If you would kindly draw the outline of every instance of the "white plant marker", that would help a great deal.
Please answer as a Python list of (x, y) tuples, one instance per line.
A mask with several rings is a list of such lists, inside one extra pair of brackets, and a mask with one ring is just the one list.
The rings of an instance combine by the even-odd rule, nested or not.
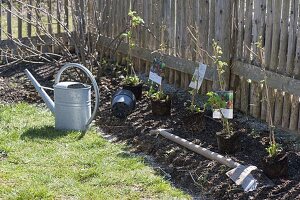
[(162, 61), (158, 59), (154, 59), (154, 61), (151, 66), (149, 75), (149, 79), (158, 84), (161, 85), (162, 83), (163, 72), (165, 65)]
[(226, 118), (229, 119), (233, 119), (233, 91), (217, 91), (216, 93), (224, 97), (226, 102), (226, 106), (225, 108), (215, 109), (213, 111), (213, 118), (216, 119)]
[(191, 83), (190, 82), (189, 87), (195, 89), (199, 90), (201, 86), (204, 79), (205, 73), (206, 73), (207, 65), (202, 63), (199, 63), (199, 67), (195, 69)]

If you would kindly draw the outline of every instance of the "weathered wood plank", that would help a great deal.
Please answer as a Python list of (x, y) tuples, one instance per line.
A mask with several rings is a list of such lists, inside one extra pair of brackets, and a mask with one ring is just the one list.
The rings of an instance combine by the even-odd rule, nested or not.
[(244, 32), (244, 16), (245, 0), (240, 0), (238, 1), (237, 2), (238, 9), (237, 22), (238, 22), (237, 26), (238, 26), (236, 46), (236, 59), (242, 59), (243, 52), (243, 48)]
[[(209, 29), (205, 28), (208, 27), (209, 27), (209, 2), (206, 0), (202, 0), (197, 6), (196, 15), (197, 13), (196, 23), (198, 26), (198, 30), (196, 31), (199, 31), (198, 36), (198, 44), (200, 47), (202, 49), (206, 51), (209, 51)], [(205, 94), (210, 90), (207, 90), (207, 82), (205, 79), (202, 83), (201, 90), (201, 94)], [(198, 61), (202, 62), (206, 64), (210, 64), (206, 61), (208, 60), (207, 55), (202, 52), (201, 52), (202, 56), (202, 58), (198, 56)], [(201, 50), (197, 50), (199, 51), (202, 51)]]
[(278, 63), (278, 58), (280, 39), (280, 28), (281, 10), (282, 0), (275, 0), (277, 1), (273, 1), (272, 8), (273, 27), (272, 34), (272, 43), (271, 58), (269, 70), (275, 71), (277, 69)]
[[(290, 4), (289, 21), (288, 31), (287, 58), (286, 65), (284, 70), (284, 74), (288, 76), (292, 76), (292, 71), (293, 71), (295, 55), (296, 43), (296, 36), (297, 24), (298, 10), (299, 0), (290, 0)], [(290, 123), (293, 127), (294, 125), (294, 121), (293, 117), (297, 117), (296, 121), (298, 118), (292, 110), (292, 107), (298, 107), (295, 105), (292, 106), (292, 103), (298, 105), (298, 102), (295, 102), (295, 97), (294, 97), (288, 93), (285, 93), (283, 101), (282, 127), (286, 129), (290, 128)]]
[[(273, 27), (272, 18), (272, 4), (273, 0), (267, 0), (266, 11), (266, 25), (265, 44), (265, 48), (264, 46), (265, 54), (265, 68), (268, 69), (270, 65), (271, 54), (272, 42), (272, 31)], [(265, 87), (263, 87), (262, 92), (262, 99), (263, 97), (261, 104), (261, 119), (263, 120), (267, 120), (267, 102), (265, 98), (266, 94), (266, 90)]]
[[(286, 54), (287, 50), (288, 38), (288, 21), (290, 0), (284, 0), (284, 2), (282, 5), (282, 15), (280, 23), (280, 41), (278, 57), (278, 62), (277, 73), (283, 74), (285, 70), (286, 61), (287, 57)], [(283, 91), (281, 90), (277, 90), (276, 94), (275, 107), (274, 120), (274, 124), (279, 125), (283, 124), (282, 123), (283, 117), (283, 101), (284, 103), (283, 96)], [(288, 114), (287, 119), (289, 119), (289, 115)]]
[[(216, 0), (216, 8), (215, 12), (216, 12), (215, 18), (216, 16), (215, 23), (215, 34), (216, 40), (221, 48), (223, 49), (223, 53), (222, 59), (226, 61), (229, 61), (231, 57), (233, 52), (231, 39), (232, 29), (231, 29), (227, 27), (232, 27), (232, 22), (233, 18), (231, 17), (234, 3), (233, 5), (233, 0)], [(228, 89), (230, 84), (229, 79), (230, 81), (230, 71), (229, 67), (226, 67), (224, 73), (222, 74), (224, 78), (224, 83), (225, 89)], [(224, 50), (225, 48), (226, 50), (225, 52)]]
[[(22, 38), (22, 32), (23, 28), (22, 30), (22, 24), (23, 20), (19, 17), (18, 18), (18, 38)], [(18, 7), (18, 12), (22, 13), (23, 10), (22, 3), (19, 2), (17, 3)]]
[[(300, 89), (299, 91), (300, 85), (300, 80), (295, 79), (282, 75), (276, 73), (271, 71), (266, 71), (267, 80), (267, 84), (274, 89), (276, 89), (284, 91), (300, 96)], [(233, 65), (232, 72), (240, 76), (247, 77), (245, 78), (250, 79), (253, 81), (259, 82), (264, 79), (264, 72), (258, 67), (250, 64), (246, 64), (242, 62), (238, 61), (235, 61)]]
[[(273, 22), (272, 37), (272, 45), (270, 63), (269, 70), (274, 71), (276, 71), (278, 67), (279, 59), (278, 57), (280, 44), (280, 26), (281, 14), (282, 0), (276, 0), (278, 1), (273, 1), (272, 6), (272, 18)], [(280, 99), (274, 99), (272, 98), (276, 96), (274, 95), (279, 95), (278, 97), (280, 98), (280, 93), (278, 92), (275, 94), (273, 91), (269, 98), (270, 100), (270, 102), (275, 103), (275, 100), (277, 100), (277, 105), (280, 105)], [(275, 109), (275, 107), (272, 103), (271, 107), (272, 109), (271, 113), (274, 115), (271, 117), (275, 118), (275, 110), (277, 113), (277, 115), (279, 114), (278, 112), (282, 112), (280, 108), (278, 106), (279, 111), (276, 111)]]
[[(244, 20), (244, 44), (243, 49), (244, 47), (243, 54), (243, 60), (247, 61), (245, 62), (250, 62), (250, 52), (247, 48), (251, 48), (251, 38), (252, 22), (253, 2), (253, 0), (247, 0), (246, 3), (245, 9)], [(249, 108), (249, 94), (250, 96), (249, 89), (249, 84), (247, 78), (248, 80), (248, 78), (244, 76), (242, 77), (241, 78), (241, 101), (241, 109), (244, 113), (248, 114)]]
[(7, 4), (8, 5), (7, 10), (7, 30), (8, 38), (11, 38), (12, 36), (12, 13), (11, 15), (12, 9), (12, 1), (8, 1)]
[[(168, 67), (174, 70), (187, 73), (192, 74), (194, 73), (194, 69), (198, 66), (198, 63), (178, 57), (173, 56), (171, 55), (163, 54), (162, 58)], [(155, 57), (159, 57), (160, 55), (159, 53), (151, 51), (151, 50), (138, 47), (137, 47), (132, 50), (132, 53), (133, 57), (138, 57), (144, 60), (146, 60), (152, 62)], [(107, 47), (109, 47), (110, 43), (113, 39), (105, 37), (104, 36), (100, 36), (101, 44), (102, 44)], [(121, 43), (118, 49), (119, 52), (126, 54), (128, 53), (128, 45), (125, 43)], [(209, 67), (206, 72), (206, 79), (211, 80), (213, 80), (213, 70)]]
[[(69, 21), (69, 4), (68, 0), (64, 0), (64, 12), (63, 10), (64, 14), (64, 24), (68, 30), (69, 28), (70, 30)], [(71, 30), (73, 30), (72, 27)]]
[[(259, 37), (263, 37), (265, 22), (264, 15), (265, 17), (265, 10), (266, 6), (265, 4), (265, 0), (257, 0), (255, 1), (254, 2), (254, 16), (252, 28), (252, 37), (253, 35), (252, 50), (255, 53), (259, 52), (258, 51), (256, 45), (259, 39)], [(250, 105), (250, 114), (255, 117), (258, 118), (260, 117), (261, 113), (260, 114), (261, 108), (261, 90), (260, 83), (256, 82), (251, 82), (251, 86)], [(254, 61), (258, 59), (254, 57)]]
[(265, 65), (266, 69), (268, 69), (270, 65), (271, 56), (272, 42), (272, 33), (273, 27), (272, 5), (273, 0), (267, 0), (267, 8), (266, 25), (265, 43)]
[[(269, 71), (266, 71), (267, 78), (267, 82), (269, 86), (275, 89), (278, 89), (300, 96), (300, 80), (295, 79)], [(240, 61), (234, 61), (232, 68), (232, 73), (236, 74), (246, 79), (250, 79), (253, 81), (259, 82), (264, 79), (264, 72), (258, 67), (250, 64), (246, 64)], [(164, 54), (163, 58), (167, 66), (172, 69), (178, 71), (193, 74), (195, 67), (198, 66), (198, 63), (178, 57), (173, 56)], [(137, 47), (132, 51), (133, 57), (138, 57), (144, 60), (151, 61), (156, 57), (159, 56), (157, 53), (154, 53), (150, 50)], [(207, 73), (206, 71), (205, 79), (213, 81), (213, 69), (207, 67)], [(126, 54), (128, 51), (128, 47), (125, 43), (121, 43), (118, 50), (122, 53)], [(112, 39), (104, 37), (100, 37), (102, 41), (103, 45), (108, 47)]]
[[(0, 22), (2, 21), (2, 6), (0, 6), (0, 14), (1, 12), (0, 17)], [(2, 32), (1, 30), (0, 33), (0, 42), (2, 39)], [(2, 23), (0, 23), (0, 31), (1, 29), (2, 31)], [(2, 0), (0, 0), (0, 4), (2, 4)], [(1, 50), (0, 52), (0, 56), (3, 56), (1, 54)], [(0, 57), (1, 60), (3, 58), (1, 57)]]

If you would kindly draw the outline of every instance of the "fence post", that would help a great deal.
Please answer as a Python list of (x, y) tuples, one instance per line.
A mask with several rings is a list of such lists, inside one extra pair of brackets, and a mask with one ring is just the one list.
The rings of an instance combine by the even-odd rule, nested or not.
[[(223, 74), (225, 82), (225, 86), (226, 90), (229, 89), (230, 74), (230, 62), (233, 52), (232, 44), (233, 20), (233, 11), (234, 1), (232, 0), (216, 0), (215, 9), (215, 41), (217, 41), (219, 46), (223, 49), (223, 54), (222, 59), (227, 62), (229, 63), (229, 66), (225, 69), (225, 73)], [(217, 80), (217, 71), (215, 70), (214, 80), (213, 85), (213, 89), (216, 90), (220, 88), (219, 83)]]

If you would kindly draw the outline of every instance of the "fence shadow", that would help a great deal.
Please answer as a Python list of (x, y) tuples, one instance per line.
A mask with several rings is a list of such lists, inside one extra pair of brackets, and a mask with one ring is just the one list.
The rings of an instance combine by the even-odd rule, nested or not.
[(71, 132), (69, 131), (65, 131), (57, 130), (52, 126), (45, 126), (43, 127), (35, 128), (31, 128), (24, 132), (22, 134), (20, 138), (23, 140), (28, 139), (37, 139), (35, 138), (43, 139), (47, 139), (52, 140), (66, 136)]

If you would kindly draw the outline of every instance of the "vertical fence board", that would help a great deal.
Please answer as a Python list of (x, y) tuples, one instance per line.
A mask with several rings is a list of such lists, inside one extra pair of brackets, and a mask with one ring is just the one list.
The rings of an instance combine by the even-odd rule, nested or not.
[(291, 111), (290, 120), (289, 129), (293, 131), (296, 131), (297, 129), (298, 124), (297, 124), (299, 117), (299, 97), (295, 95), (292, 95)]
[(271, 53), (270, 70), (275, 71), (277, 67), (278, 63), (278, 59), (280, 36), (280, 26), (281, 12), (281, 8), (282, 0), (278, 0), (274, 1), (272, 6), (272, 10), (273, 16), (272, 14), (273, 21), (272, 40), (272, 48)]
[[(208, 27), (209, 27), (209, 2), (206, 0), (201, 0), (200, 3), (199, 7), (197, 7), (198, 13), (199, 11), (198, 17), (196, 23), (198, 24), (199, 30), (199, 37), (198, 35), (199, 40), (199, 44), (197, 45), (201, 46), (199, 47), (206, 51), (209, 51), (208, 45), (209, 41), (209, 29), (205, 28)], [(209, 90), (208, 91), (207, 81), (204, 80), (201, 87), (201, 92), (202, 94), (206, 94)], [(209, 61), (207, 55), (202, 52), (201, 51), (202, 57), (199, 61), (205, 63), (205, 64), (209, 64)]]
[[(243, 21), (244, 15), (244, 7), (245, 3), (244, 0), (235, 0), (234, 15), (235, 16), (234, 27), (237, 27), (234, 31), (234, 37), (233, 41), (235, 42), (235, 47), (234, 58), (238, 60), (242, 58), (242, 54), (243, 42), (242, 44), (243, 37), (244, 19)], [(230, 89), (233, 90), (234, 98), (234, 109), (240, 109), (240, 97), (241, 99), (240, 92), (240, 86), (239, 81), (240, 83), (240, 77), (232, 73), (231, 74), (231, 78)]]
[[(2, 39), (2, 22), (1, 24), (2, 20), (2, 6), (0, 6), (0, 31), (1, 29), (0, 34), (0, 42)], [(2, 53), (0, 50), (0, 60), (2, 60)], [(0, 0), (0, 4), (2, 5), (2, 0)]]
[[(56, 24), (57, 22), (56, 27), (56, 32), (59, 33), (61, 32), (61, 23), (60, 25), (61, 21), (61, 16), (62, 8), (62, 4), (61, 0), (57, 0), (56, 5), (56, 16), (57, 20)], [(51, 7), (51, 1), (48, 1), (48, 5), (49, 3)]]
[[(286, 62), (287, 43), (288, 41), (288, 24), (289, 4), (290, 0), (285, 0), (283, 4), (282, 5), (282, 15), (280, 23), (280, 41), (279, 46), (278, 61), (278, 65), (277, 70), (281, 75), (282, 73), (283, 75)], [(282, 125), (283, 103), (283, 91), (281, 90), (277, 90), (276, 94), (275, 107), (274, 120), (274, 124), (278, 125)]]
[[(187, 33), (187, 10), (189, 7), (189, 0), (185, 0), (187, 1), (181, 1), (181, 12), (180, 21), (181, 19), (180, 28), (180, 34), (179, 32), (181, 44), (180, 49), (182, 59), (183, 58), (188, 58), (188, 53), (187, 49), (188, 44)], [(181, 88), (184, 88), (185, 80), (185, 73), (181, 72), (180, 75), (180, 84)]]
[[(210, 0), (209, 3), (209, 26), (208, 41), (208, 53), (212, 55), (212, 40), (215, 39), (215, 6), (216, 0)], [(213, 81), (206, 81), (207, 83), (207, 90), (209, 91), (213, 90), (215, 85)], [(211, 68), (214, 67), (212, 60), (208, 60), (210, 61), (207, 63)]]
[[(216, 39), (222, 49), (228, 48), (227, 51), (223, 51), (223, 55), (222, 57), (225, 61), (229, 61), (231, 57), (232, 51), (232, 46), (231, 35), (232, 31), (231, 28), (227, 28), (232, 26), (232, 20), (233, 20), (231, 16), (233, 3), (233, 0), (229, 0), (225, 1), (221, 0), (216, 0), (216, 11), (215, 9), (216, 14), (215, 25), (215, 29)], [(229, 67), (226, 67), (224, 73), (223, 73), (225, 89), (228, 89), (230, 84), (229, 82), (230, 76), (230, 71)]]
[[(252, 20), (253, 1), (254, 0), (248, 0), (247, 2), (246, 0), (245, 13), (245, 17), (244, 28), (245, 26), (244, 35), (244, 46), (243, 59), (247, 62), (251, 61), (250, 60), (250, 52), (247, 48), (251, 48), (251, 40)], [(248, 113), (249, 105), (249, 84), (246, 78), (242, 77), (240, 82), (241, 84), (241, 111), (242, 111), (247, 114)]]
[[(274, 0), (267, 0), (266, 4), (267, 8), (266, 21), (266, 28), (265, 41), (265, 45), (264, 49), (265, 51), (265, 68), (268, 69), (270, 65), (272, 42), (272, 30), (273, 26), (272, 21), (272, 1)], [(265, 98), (266, 94), (265, 87), (263, 87), (262, 92), (261, 112), (261, 119), (263, 120), (267, 120), (268, 115), (267, 114), (267, 102)]]
[(64, 0), (64, 24), (67, 29), (72, 29), (73, 31), (73, 28), (70, 28), (69, 19), (69, 4), (68, 0)]
[[(298, 10), (299, 0), (291, 0), (290, 2), (289, 23), (290, 21), (288, 28), (288, 36), (287, 59), (285, 69), (285, 75), (290, 76), (292, 76), (293, 66), (294, 68), (294, 64), (293, 62), (295, 58), (296, 40), (297, 19), (298, 15)], [(295, 130), (295, 124), (294, 122), (296, 117), (298, 118), (297, 114), (293, 113), (292, 109), (297, 109), (298, 103), (299, 102), (295, 101), (296, 97), (288, 93), (285, 93), (283, 101), (283, 108), (282, 123), (282, 127), (286, 129), (290, 128), (291, 129)]]
[[(21, 17), (18, 16), (18, 38), (22, 38), (22, 29), (23, 31), (22, 27), (22, 23), (23, 19), (22, 21)], [(18, 8), (18, 12), (21, 13), (23, 12), (22, 3), (20, 2), (17, 3)]]
[[(265, 4), (265, 0), (257, 0), (255, 1), (254, 2), (254, 15), (252, 29), (253, 40), (252, 45), (252, 51), (257, 54), (258, 50), (257, 49), (256, 44), (259, 40), (259, 37), (263, 37), (265, 22), (264, 15), (265, 17), (265, 9), (266, 5)], [(260, 109), (261, 111), (261, 89), (260, 84), (256, 82), (252, 82), (251, 85), (250, 112), (251, 115), (257, 118), (261, 117)], [(254, 60), (257, 60), (256, 56), (255, 58), (254, 56)]]
[(12, 9), (12, 2), (11, 0), (6, 3), (8, 4), (7, 11), (8, 9), (7, 14), (7, 30), (8, 38), (11, 38), (12, 36), (12, 17), (11, 13)]
[[(27, 36), (30, 37), (32, 36), (32, 29), (31, 25), (32, 15), (32, 9), (31, 7), (27, 7), (26, 12), (27, 10), (27, 21), (28, 19), (27, 26)], [(27, 3), (30, 5), (32, 5), (32, 0), (28, 0)]]
[[(279, 61), (278, 57), (280, 41), (280, 30), (281, 10), (282, 0), (276, 0), (278, 1), (273, 1), (272, 6), (272, 17), (273, 21), (272, 38), (272, 45), (270, 63), (269, 69), (272, 71), (276, 71)], [(279, 121), (275, 122), (275, 115), (280, 116), (282, 112), (282, 111), (283, 110), (278, 107), (283, 104), (280, 98), (281, 96), (280, 92), (276, 92), (276, 93), (273, 92), (270, 96), (271, 108), (271, 112), (273, 116), (275, 124), (279, 124)], [(276, 94), (276, 98), (278, 109), (277, 111), (275, 108), (275, 100), (274, 98)], [(269, 89), (272, 90), (272, 88)]]

